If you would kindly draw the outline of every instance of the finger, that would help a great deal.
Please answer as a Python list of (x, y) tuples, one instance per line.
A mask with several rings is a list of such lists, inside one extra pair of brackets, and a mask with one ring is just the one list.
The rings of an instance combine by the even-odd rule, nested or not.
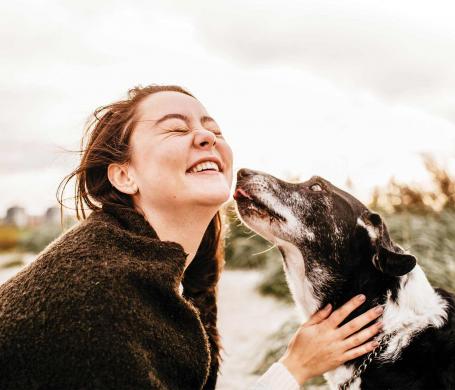
[(312, 325), (317, 324), (326, 319), (330, 314), (332, 309), (332, 305), (330, 304), (329, 304), (325, 306), (325, 307), (318, 311), (314, 313), (306, 323), (305, 325)]
[(377, 341), (371, 341), (355, 348), (351, 349), (347, 351), (342, 355), (342, 359), (343, 363), (347, 361), (349, 361), (363, 355), (373, 351), (379, 344)]
[(346, 350), (348, 350), (357, 347), (373, 337), (382, 329), (382, 323), (378, 322), (363, 330), (349, 337), (342, 342)]
[(348, 322), (338, 329), (340, 330), (336, 331), (339, 332), (339, 336), (344, 339), (352, 334), (356, 332), (372, 321), (379, 317), (383, 313), (383, 309), (380, 305), (369, 310)]
[(337, 327), (344, 319), (364, 302), (366, 297), (362, 294), (356, 296), (350, 300), (338, 309), (333, 312), (327, 320), (332, 327)]

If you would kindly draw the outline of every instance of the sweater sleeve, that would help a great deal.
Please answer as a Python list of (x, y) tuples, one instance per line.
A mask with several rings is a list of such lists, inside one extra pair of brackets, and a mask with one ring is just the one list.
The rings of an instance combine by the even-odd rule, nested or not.
[(300, 386), (296, 380), (293, 376), (282, 363), (278, 362), (272, 364), (269, 368), (257, 381), (249, 390), (299, 390)]

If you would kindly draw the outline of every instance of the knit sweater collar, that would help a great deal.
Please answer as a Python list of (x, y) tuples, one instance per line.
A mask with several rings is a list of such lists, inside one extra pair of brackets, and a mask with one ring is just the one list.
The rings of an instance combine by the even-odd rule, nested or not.
[(143, 215), (139, 214), (135, 209), (114, 205), (103, 205), (102, 210), (116, 217), (116, 218), (121, 224), (124, 228), (133, 233), (144, 236), (147, 236), (154, 239), (159, 239), (159, 238), (154, 228), (148, 222)]
[(120, 252), (132, 259), (135, 264), (143, 260), (146, 267), (139, 266), (142, 283), (150, 282), (172, 290), (174, 294), (179, 295), (179, 286), (183, 284), (183, 301), (191, 302), (191, 308), (196, 309), (207, 334), (209, 341), (211, 360), (208, 379), (203, 389), (215, 389), (220, 356), (220, 342), (216, 324), (217, 320), (216, 285), (218, 279), (216, 268), (216, 259), (203, 257), (195, 258), (185, 273), (185, 264), (188, 255), (179, 243), (168, 241), (161, 241), (153, 228), (142, 215), (132, 209), (116, 206), (104, 206), (102, 210), (92, 213), (90, 217), (102, 223), (96, 223), (96, 239), (105, 239), (109, 246), (108, 251)]
[(185, 268), (186, 259), (188, 255), (184, 250), (181, 244), (171, 241), (164, 241), (160, 240), (155, 230), (145, 218), (135, 210), (130, 208), (113, 205), (104, 205), (100, 211), (92, 213), (92, 219), (98, 219), (99, 218), (109, 223), (110, 239), (118, 245), (125, 249), (130, 249), (134, 253), (136, 258), (145, 260), (149, 266), (155, 267), (157, 272), (162, 274), (166, 274), (167, 278), (173, 281), (173, 285), (177, 290), (182, 281)]

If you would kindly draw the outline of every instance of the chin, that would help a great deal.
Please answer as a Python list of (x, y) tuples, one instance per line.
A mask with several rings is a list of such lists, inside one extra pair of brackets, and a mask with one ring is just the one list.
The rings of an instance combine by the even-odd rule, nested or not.
[(228, 188), (223, 190), (213, 191), (209, 191), (207, 190), (201, 193), (197, 194), (195, 198), (195, 202), (199, 205), (211, 206), (215, 207), (219, 207), (227, 201), (228, 201), (230, 196), (230, 192)]

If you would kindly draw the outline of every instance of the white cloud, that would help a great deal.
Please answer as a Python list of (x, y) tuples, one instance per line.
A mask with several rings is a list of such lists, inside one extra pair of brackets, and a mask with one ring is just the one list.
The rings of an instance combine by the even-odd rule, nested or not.
[(173, 1), (177, 13), (182, 8), (194, 18), (194, 23), (201, 39), (214, 51), (251, 66), (270, 64), (288, 65), (311, 72), (332, 80), (342, 87), (367, 89), (386, 98), (411, 102), (450, 118), (454, 119), (455, 81), (455, 31), (453, 20), (455, 5), (450, 1), (421, 1), (399, 0), (393, 2), (356, 0), (339, 1), (331, 0), (315, 0), (278, 2), (274, 1), (237, 1), (227, 2), (191, 2)]
[(350, 176), (363, 196), (373, 185), (382, 184), (392, 175), (407, 181), (426, 179), (418, 153), (428, 150), (442, 159), (455, 155), (455, 125), (444, 118), (454, 119), (455, 55), (450, 2), (437, 3), (397, 1), (392, 4), (374, 1), (294, 1), (175, 2), (61, 1), (48, 0), (35, 3), (6, 3), (1, 11), (5, 22), (0, 27), (2, 62), (0, 77), (0, 157), (1, 191), (9, 191), (0, 201), (0, 209), (19, 201), (35, 209), (52, 201), (58, 181), (76, 164), (74, 159), (63, 159), (56, 147), (77, 148), (86, 117), (98, 106), (123, 97), (128, 88), (140, 83), (176, 83), (189, 88), (218, 120), (234, 150), (236, 165), (269, 171), (282, 177), (287, 173), (301, 174), (302, 178), (318, 173), (340, 186)]

